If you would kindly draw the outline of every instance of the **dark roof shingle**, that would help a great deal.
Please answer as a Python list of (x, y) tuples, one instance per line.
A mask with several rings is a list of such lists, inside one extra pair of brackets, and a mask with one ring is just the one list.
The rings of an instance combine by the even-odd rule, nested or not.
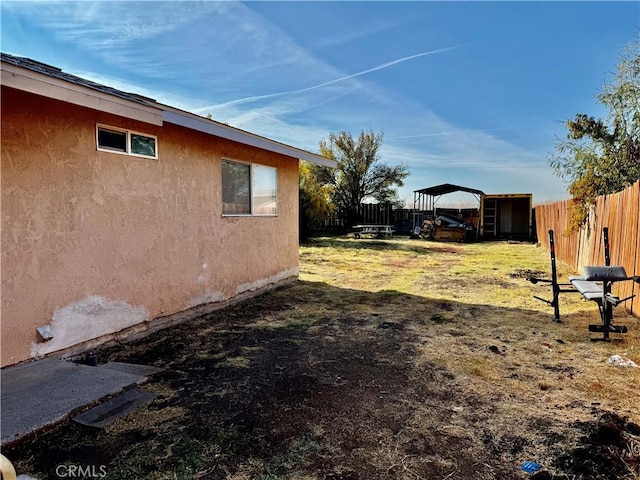
[(148, 106), (157, 107), (157, 101), (134, 93), (126, 92), (69, 74), (64, 72), (59, 68), (34, 60), (24, 57), (15, 56), (5, 53), (0, 53), (1, 61), (39, 73), (46, 75), (49, 77), (54, 78), (92, 89), (107, 94), (116, 96), (126, 100)]

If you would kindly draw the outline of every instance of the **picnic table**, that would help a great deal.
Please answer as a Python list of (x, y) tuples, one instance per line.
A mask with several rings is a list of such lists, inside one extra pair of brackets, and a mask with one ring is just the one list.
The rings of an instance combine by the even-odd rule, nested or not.
[(379, 238), (384, 237), (392, 236), (395, 231), (394, 227), (391, 225), (357, 225), (353, 226), (355, 238), (360, 238), (361, 235), (366, 234), (372, 234)]

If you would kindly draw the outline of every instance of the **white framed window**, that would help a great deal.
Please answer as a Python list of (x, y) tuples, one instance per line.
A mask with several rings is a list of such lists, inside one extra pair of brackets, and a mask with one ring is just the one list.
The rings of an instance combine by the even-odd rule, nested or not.
[(238, 215), (277, 216), (277, 168), (229, 160), (222, 160), (222, 187), (223, 215), (228, 216)]
[(251, 164), (222, 160), (222, 187), (223, 215), (251, 215)]
[(158, 142), (156, 136), (105, 125), (97, 124), (96, 129), (96, 143), (98, 151), (103, 151), (155, 159), (157, 159)]

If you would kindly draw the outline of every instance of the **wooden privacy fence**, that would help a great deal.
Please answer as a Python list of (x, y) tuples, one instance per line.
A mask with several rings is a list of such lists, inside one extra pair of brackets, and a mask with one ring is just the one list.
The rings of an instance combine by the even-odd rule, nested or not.
[[(554, 229), (556, 257), (579, 273), (584, 265), (604, 265), (604, 255), (602, 229), (607, 226), (609, 233), (611, 265), (620, 265), (624, 267), (628, 275), (640, 275), (640, 181), (621, 192), (599, 197), (589, 215), (587, 223), (576, 233), (570, 235), (566, 234), (569, 223), (573, 201), (567, 200), (535, 207), (535, 212), (538, 240), (548, 251), (549, 247), (548, 230)], [(622, 298), (635, 294), (639, 296), (625, 303), (628, 311), (640, 319), (640, 286), (634, 282), (621, 282), (614, 285), (614, 293)]]

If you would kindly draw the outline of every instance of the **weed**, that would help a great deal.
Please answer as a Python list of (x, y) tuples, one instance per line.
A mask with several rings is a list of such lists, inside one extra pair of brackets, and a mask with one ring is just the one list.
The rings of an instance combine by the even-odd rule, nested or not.
[(223, 361), (216, 364), (220, 367), (239, 368), (247, 368), (250, 363), (250, 359), (240, 356), (235, 357), (228, 357)]
[(448, 322), (449, 320), (445, 315), (438, 313), (430, 315), (430, 319), (431, 321), (437, 324), (443, 324)]

